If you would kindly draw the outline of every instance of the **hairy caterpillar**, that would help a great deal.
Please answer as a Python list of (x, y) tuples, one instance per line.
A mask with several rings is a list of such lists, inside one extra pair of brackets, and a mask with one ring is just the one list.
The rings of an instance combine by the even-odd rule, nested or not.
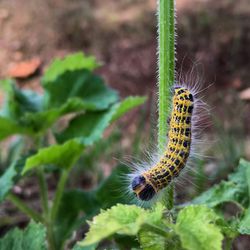
[(169, 140), (165, 151), (159, 161), (148, 169), (143, 169), (139, 171), (139, 173), (132, 175), (131, 188), (133, 193), (142, 201), (150, 201), (159, 191), (168, 186), (171, 181), (180, 174), (181, 171), (185, 166), (190, 153), (192, 138), (192, 124), (193, 110), (195, 105), (194, 94), (187, 87), (179, 86), (174, 87), (174, 93), (172, 103), (173, 108), (172, 110), (170, 122), (170, 129), (168, 135)]

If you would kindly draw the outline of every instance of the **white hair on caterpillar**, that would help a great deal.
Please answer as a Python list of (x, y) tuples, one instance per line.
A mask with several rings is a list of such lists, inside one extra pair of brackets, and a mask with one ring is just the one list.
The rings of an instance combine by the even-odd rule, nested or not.
[[(199, 77), (194, 78), (194, 68), (192, 67), (190, 74), (183, 79), (183, 76), (180, 76), (178, 81), (174, 85), (171, 90), (173, 99), (173, 92), (179, 88), (183, 88), (190, 92), (193, 97), (193, 109), (191, 119), (191, 143), (188, 158), (184, 168), (180, 172), (180, 177), (174, 178), (171, 181), (167, 186), (160, 190), (154, 193), (150, 199), (144, 200), (137, 197), (133, 189), (133, 183), (136, 178), (137, 184), (143, 182), (147, 184), (144, 177), (140, 179), (141, 175), (142, 176), (159, 162), (162, 157), (162, 155), (154, 145), (154, 150), (146, 151), (145, 155), (144, 160), (139, 160), (127, 162), (126, 165), (133, 169), (132, 170), (131, 173), (123, 177), (123, 182), (126, 186), (126, 192), (124, 189), (125, 194), (130, 198), (131, 202), (146, 207), (150, 206), (156, 201), (164, 194), (163, 190), (169, 186), (176, 182), (181, 182), (181, 179), (185, 178), (184, 173), (190, 170), (194, 172), (194, 168), (192, 167), (194, 160), (203, 156), (198, 153), (199, 147), (204, 145), (204, 141), (202, 140), (203, 130), (209, 125), (204, 123), (209, 113), (209, 109), (207, 105), (203, 100), (201, 93), (211, 86), (203, 87), (201, 84)], [(172, 111), (174, 107), (172, 107), (172, 100), (171, 104), (168, 108)], [(166, 139), (166, 146), (168, 145), (167, 138)]]

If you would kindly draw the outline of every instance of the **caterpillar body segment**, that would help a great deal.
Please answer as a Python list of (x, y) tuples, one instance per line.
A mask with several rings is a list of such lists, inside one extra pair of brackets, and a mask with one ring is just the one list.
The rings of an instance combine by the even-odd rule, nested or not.
[(170, 127), (168, 135), (169, 140), (164, 154), (156, 164), (133, 178), (131, 188), (138, 198), (143, 201), (149, 201), (161, 190), (167, 186), (173, 179), (179, 175), (181, 171), (185, 166), (190, 153), (190, 149), (192, 140), (192, 119), (194, 104), (194, 98), (192, 93), (185, 87), (175, 87), (172, 103), (173, 108), (172, 110), (170, 122)]

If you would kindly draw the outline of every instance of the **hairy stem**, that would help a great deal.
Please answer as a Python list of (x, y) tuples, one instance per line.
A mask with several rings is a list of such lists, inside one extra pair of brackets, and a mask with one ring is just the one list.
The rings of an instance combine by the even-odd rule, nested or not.
[[(167, 120), (168, 116), (169, 116), (168, 112), (170, 105), (170, 97), (171, 87), (173, 86), (175, 78), (175, 17), (174, 0), (159, 0), (158, 5), (158, 20), (159, 38), (158, 42), (159, 66), (159, 108), (158, 131), (158, 148), (161, 153), (166, 145), (166, 138), (168, 129)], [(173, 207), (174, 199), (174, 188), (172, 184), (167, 190), (165, 199), (166, 201), (167, 208), (170, 209)]]
[(29, 207), (20, 199), (15, 195), (11, 193), (7, 196), (7, 199), (13, 203), (18, 209), (31, 218), (35, 221), (39, 222), (44, 224), (44, 218), (38, 213)]

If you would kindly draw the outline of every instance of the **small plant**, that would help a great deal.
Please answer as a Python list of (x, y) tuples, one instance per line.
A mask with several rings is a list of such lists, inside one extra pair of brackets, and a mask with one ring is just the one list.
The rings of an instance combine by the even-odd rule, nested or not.
[[(23, 247), (18, 249), (43, 249), (47, 246), (51, 250), (63, 249), (65, 242), (79, 225), (79, 221), (83, 221), (97, 213), (101, 207), (105, 208), (117, 202), (110, 197), (117, 196), (116, 191), (110, 190), (109, 186), (115, 187), (116, 175), (126, 170), (122, 168), (117, 168), (108, 179), (103, 182), (95, 190), (88, 192), (76, 190), (65, 191), (65, 187), (72, 168), (87, 149), (101, 139), (104, 131), (109, 125), (130, 110), (144, 103), (145, 97), (129, 97), (121, 101), (116, 91), (105, 85), (104, 81), (92, 71), (99, 66), (94, 57), (88, 57), (81, 53), (76, 53), (61, 60), (57, 59), (49, 66), (42, 78), (43, 96), (33, 91), (20, 89), (13, 80), (1, 80), (1, 86), (6, 95), (5, 103), (0, 115), (0, 136), (1, 140), (13, 135), (18, 135), (17, 140), (22, 137), (22, 144), (12, 158), (13, 162), (0, 177), (0, 202), (6, 199), (11, 202), (24, 213), (30, 217), (33, 221), (23, 233), (16, 229), (5, 236), (0, 242), (1, 249), (17, 249), (18, 245)], [(10, 190), (21, 179), (34, 174), (37, 175), (40, 190), (42, 214), (30, 207)], [(60, 175), (53, 201), (49, 201), (46, 175), (54, 171)], [(59, 119), (70, 114), (68, 124), (61, 130)], [(79, 219), (79, 213), (84, 213), (83, 217)], [(46, 235), (48, 244), (44, 244)], [(57, 142), (52, 144), (53, 140)]]

